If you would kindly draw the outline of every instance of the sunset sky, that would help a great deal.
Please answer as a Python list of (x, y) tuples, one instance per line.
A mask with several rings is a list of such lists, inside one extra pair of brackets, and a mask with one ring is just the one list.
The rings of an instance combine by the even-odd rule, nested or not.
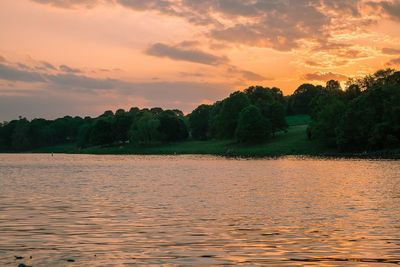
[(37, 117), (52, 118), (68, 115), (100, 115), (105, 109), (129, 108), (133, 106), (148, 107), (178, 108), (187, 113), (201, 103), (211, 103), (226, 96), (231, 92), (253, 85), (274, 86), (281, 88), (285, 94), (290, 94), (302, 83), (324, 84), (328, 79), (336, 79), (343, 82), (349, 77), (358, 77), (386, 67), (400, 68), (400, 0), (373, 1), (369, 0), (145, 0), (2, 0), (0, 4), (0, 121), (14, 119), (21, 115), (30, 119)]

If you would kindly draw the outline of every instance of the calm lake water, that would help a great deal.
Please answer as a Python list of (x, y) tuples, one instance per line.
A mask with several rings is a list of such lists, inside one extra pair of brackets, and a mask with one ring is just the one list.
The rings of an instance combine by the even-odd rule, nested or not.
[[(4, 155), (0, 156), (0, 266), (16, 266), (21, 262), (34, 266), (70, 266), (169, 265), (247, 265), (298, 266), (400, 266), (400, 161), (336, 160), (301, 159), (295, 158), (244, 160), (202, 156), (108, 156), (74, 155)], [(25, 257), (18, 260), (15, 256)]]

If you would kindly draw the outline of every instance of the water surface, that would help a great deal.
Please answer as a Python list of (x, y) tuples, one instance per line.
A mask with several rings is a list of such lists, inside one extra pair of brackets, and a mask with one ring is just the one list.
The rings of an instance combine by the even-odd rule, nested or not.
[[(0, 266), (16, 266), (21, 262), (35, 266), (62, 266), (169, 265), (244, 265), (297, 266), (400, 266), (400, 161), (334, 160), (303, 159), (293, 158), (244, 160), (202, 156), (133, 156), (45, 155), (2, 154), (0, 158)], [(15, 256), (25, 257), (18, 260)]]

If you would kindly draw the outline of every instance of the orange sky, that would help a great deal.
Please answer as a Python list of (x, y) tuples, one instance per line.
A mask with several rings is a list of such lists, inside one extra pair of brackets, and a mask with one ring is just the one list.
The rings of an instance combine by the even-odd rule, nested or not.
[(381, 68), (400, 66), (400, 0), (237, 0), (17, 0), (0, 2), (0, 120), (9, 120), (19, 116), (52, 118), (65, 115), (97, 115), (106, 109), (160, 106), (166, 108), (179, 108), (188, 113), (198, 104), (213, 102), (226, 96), (231, 92), (252, 85), (277, 86), (289, 95), (303, 82), (323, 84), (330, 78), (344, 81), (348, 78), (367, 74)]

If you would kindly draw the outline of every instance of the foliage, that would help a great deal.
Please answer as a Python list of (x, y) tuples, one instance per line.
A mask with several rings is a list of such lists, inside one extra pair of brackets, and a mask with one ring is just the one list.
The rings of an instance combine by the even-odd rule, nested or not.
[(310, 126), (310, 137), (324, 141), (328, 141), (329, 145), (337, 147), (340, 151), (369, 151), (400, 147), (400, 73), (390, 69), (379, 71), (372, 75), (368, 75), (362, 79), (348, 81), (346, 92), (336, 92), (332, 94), (332, 90), (327, 94), (313, 102), (314, 115), (313, 116), (313, 121)]
[[(302, 125), (301, 130), (311, 120), (301, 142), (304, 147), (306, 143), (306, 136), (316, 142), (309, 142), (310, 146), (317, 142), (328, 150), (335, 149), (345, 152), (367, 152), (389, 149), (397, 151), (400, 149), (400, 72), (390, 69), (385, 69), (359, 79), (349, 79), (343, 90), (339, 82), (332, 80), (327, 82), (326, 86), (303, 84), (290, 96), (284, 97), (281, 89), (258, 86), (252, 86), (242, 91), (234, 92), (226, 98), (211, 105), (201, 105), (185, 116), (181, 110), (164, 110), (160, 107), (140, 109), (134, 106), (127, 111), (119, 109), (114, 112), (110, 110), (95, 118), (87, 117), (83, 118), (67, 116), (53, 120), (39, 119), (28, 120), (21, 117), (15, 120), (0, 123), (0, 152), (28, 151), (54, 147), (74, 146), (85, 151), (96, 146), (109, 147), (132, 145), (165, 145), (186, 140), (190, 137), (196, 140), (209, 140), (222, 139), (229, 143), (244, 144), (259, 143), (269, 138), (281, 138), (288, 129), (288, 125)], [(285, 119), (286, 113), (297, 115)], [(285, 146), (285, 153), (291, 149)], [(291, 151), (297, 151), (294, 146)]]
[(161, 139), (161, 134), (159, 131), (160, 122), (153, 113), (148, 111), (144, 111), (141, 116), (136, 123), (132, 124), (130, 131), (130, 142), (136, 144), (151, 144), (157, 142)]
[(250, 101), (245, 93), (238, 91), (233, 93), (227, 98), (222, 101), (222, 106), (220, 111), (218, 115), (217, 124), (217, 131), (218, 137), (225, 138), (233, 138), (235, 133), (240, 112), (246, 107), (250, 105)]
[(303, 84), (296, 89), (293, 94), (289, 97), (287, 106), (288, 112), (288, 114), (310, 114), (311, 112), (311, 107), (310, 105), (313, 99), (317, 96), (321, 94), (322, 94), (323, 88), (322, 86), (315, 86), (311, 84), (305, 83), (307, 84)]
[(189, 117), (189, 124), (191, 135), (194, 139), (199, 140), (205, 140), (209, 136), (210, 128), (210, 115), (212, 108), (212, 106), (208, 105), (200, 105), (194, 110), (192, 112)]
[(157, 118), (159, 121), (159, 126), (157, 130), (161, 133), (161, 141), (166, 142), (171, 142), (182, 141), (188, 138), (188, 131), (183, 118), (180, 113), (174, 111), (168, 110), (164, 111), (157, 116)]
[(279, 131), (285, 131), (288, 126), (285, 119), (286, 112), (285, 107), (285, 102), (282, 91), (277, 88), (267, 88), (259, 86), (253, 86), (246, 89), (245, 92), (251, 101), (252, 104), (258, 107), (265, 119), (270, 122), (270, 129), (273, 134)]
[(89, 140), (91, 144), (96, 145), (110, 144), (113, 142), (113, 138), (112, 134), (113, 130), (113, 122), (110, 117), (105, 117), (103, 116), (99, 118), (94, 122), (89, 135)]
[(254, 106), (255, 105), (250, 105), (242, 110), (239, 116), (238, 126), (237, 126), (235, 134), (237, 141), (243, 143), (260, 143), (264, 141), (271, 131), (271, 124), (262, 114), (258, 107)]

